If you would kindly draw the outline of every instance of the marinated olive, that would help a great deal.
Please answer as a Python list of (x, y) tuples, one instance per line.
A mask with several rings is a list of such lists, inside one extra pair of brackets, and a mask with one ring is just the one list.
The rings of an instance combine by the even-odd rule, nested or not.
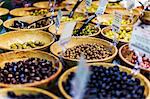
[(30, 11), (30, 15), (34, 16), (43, 15), (47, 14), (48, 12), (48, 10), (46, 9), (38, 9), (40, 10), (37, 9), (35, 10)]

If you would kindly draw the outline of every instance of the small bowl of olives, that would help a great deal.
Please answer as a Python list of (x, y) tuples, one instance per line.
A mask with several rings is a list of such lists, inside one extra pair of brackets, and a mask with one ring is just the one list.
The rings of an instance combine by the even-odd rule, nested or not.
[[(135, 53), (134, 51), (130, 50), (128, 44), (126, 44), (122, 46), (119, 50), (119, 55), (122, 60), (127, 64), (131, 66), (135, 66), (135, 65), (137, 61), (138, 57)], [(150, 59), (145, 56), (142, 56), (142, 63), (140, 63), (140, 68), (146, 72), (150, 72)]]
[[(120, 28), (120, 32), (115, 34), (117, 34), (117, 40), (118, 40), (120, 45), (124, 44), (129, 42), (130, 38), (131, 38), (132, 30), (133, 29), (132, 26), (128, 25), (130, 26), (121, 26)], [(112, 31), (112, 27), (110, 26), (103, 28), (101, 32), (102, 36), (106, 39), (110, 41), (112, 41), (114, 36), (114, 32)]]
[[(102, 27), (104, 27), (112, 25), (113, 21), (113, 14), (105, 14), (103, 15), (102, 15), (92, 20), (93, 23), (95, 23), (99, 22)], [(134, 24), (136, 21), (137, 23), (138, 17), (136, 16), (134, 16), (132, 21), (130, 18), (130, 16), (124, 15), (123, 16), (121, 24), (122, 26), (126, 26)]]
[(19, 51), (24, 50), (47, 50), (47, 49), (54, 41), (53, 35), (50, 33), (43, 31), (10, 31), (12, 32), (7, 32), (1, 35), (0, 34), (0, 39), (4, 41), (2, 42), (0, 42), (0, 48), (6, 51), (19, 50)]
[(114, 46), (109, 42), (105, 40), (91, 37), (72, 37), (69, 43), (65, 45), (66, 50), (63, 54), (62, 49), (58, 44), (58, 42), (53, 43), (50, 47), (50, 50), (54, 55), (59, 56), (61, 55), (66, 63), (67, 63), (71, 66), (75, 64), (79, 61), (80, 56), (82, 53), (85, 57), (88, 63), (89, 62), (111, 62), (117, 54), (118, 51), (116, 47)]
[(26, 87), (22, 88), (5, 88), (0, 90), (0, 97), (3, 99), (59, 99), (57, 96), (52, 93), (42, 89), (29, 87)]
[(48, 10), (49, 9), (40, 8), (32, 7), (28, 7), (26, 8), (17, 8), (10, 11), (10, 14), (14, 16), (43, 16), (49, 13)]
[(49, 83), (55, 79), (60, 73), (62, 69), (62, 65), (58, 59), (58, 58), (53, 55), (42, 51), (38, 51), (34, 50), (35, 51), (14, 51), (1, 54), (0, 55), (0, 76), (1, 74), (0, 81), (0, 87), (4, 88), (9, 87), (15, 87), (13, 88), (20, 87), (39, 87), (43, 88), (47, 87), (48, 83)]
[[(79, 29), (83, 24), (83, 22), (77, 22), (76, 26), (75, 27), (73, 32), (73, 36), (88, 36), (93, 37), (98, 36), (101, 31), (101, 29), (100, 28), (95, 26), (95, 24), (91, 23), (87, 24), (89, 25), (84, 28), (86, 29), (82, 29), (84, 30), (78, 34), (77, 34)], [(61, 23), (58, 31), (57, 34), (56, 33), (56, 29), (54, 25), (50, 27), (49, 26), (49, 31), (54, 34), (59, 36), (60, 36), (62, 32), (65, 27), (66, 22), (62, 22), (64, 23)]]
[[(4, 24), (3, 24), (6, 29), (9, 30), (44, 30), (51, 26), (53, 23), (52, 19), (50, 18), (46, 18), (42, 16), (24, 16), (22, 17), (18, 17), (10, 19), (4, 22)], [(32, 23), (34, 24), (31, 24)], [(31, 26), (28, 26), (29, 25)]]
[[(137, 75), (133, 75), (131, 74), (132, 70), (131, 69), (124, 66), (118, 66), (113, 64), (107, 63), (90, 63), (86, 65), (90, 66), (89, 67), (90, 75), (89, 74), (89, 79), (86, 86), (84, 96), (83, 94), (83, 99), (113, 99), (111, 98), (118, 99), (134, 99), (132, 98), (139, 99), (149, 99), (150, 97), (150, 83), (148, 79), (141, 74), (139, 72)], [(64, 97), (68, 99), (72, 99), (73, 95), (72, 94), (72, 87), (71, 85), (72, 81), (76, 74), (77, 66), (75, 66), (66, 71), (59, 79), (58, 84), (60, 91), (64, 96)]]

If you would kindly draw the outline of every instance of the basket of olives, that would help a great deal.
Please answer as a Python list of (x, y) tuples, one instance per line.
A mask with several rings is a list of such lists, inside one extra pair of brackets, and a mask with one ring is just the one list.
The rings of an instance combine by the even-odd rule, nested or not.
[(65, 45), (66, 50), (63, 54), (62, 49), (59, 45), (58, 42), (53, 43), (50, 47), (50, 50), (54, 55), (59, 56), (61, 55), (66, 62), (67, 63), (71, 66), (75, 64), (79, 61), (80, 55), (83, 54), (87, 60), (87, 62), (111, 62), (117, 54), (117, 50), (118, 51), (116, 47), (114, 46), (109, 42), (105, 40), (100, 39), (91, 37), (72, 37), (69, 43)]
[(47, 49), (54, 41), (53, 35), (50, 33), (43, 31), (10, 31), (12, 32), (7, 32), (1, 35), (0, 34), (0, 39), (4, 42), (0, 42), (0, 48), (7, 51), (16, 50), (36, 50), (34, 49), (39, 50), (47, 50)]
[(5, 8), (0, 8), (0, 16), (3, 21), (7, 20), (8, 16), (7, 15), (9, 12), (9, 10)]
[[(128, 25), (130, 26), (121, 26), (120, 28), (120, 32), (115, 34), (117, 34), (117, 37), (116, 37), (120, 44), (128, 43), (131, 37), (132, 32), (132, 28), (133, 30), (132, 26)], [(104, 28), (103, 28), (101, 32), (102, 36), (107, 39), (107, 40), (112, 41), (114, 37), (114, 33), (111, 28), (113, 27), (109, 26)]]
[(25, 8), (17, 8), (10, 11), (10, 14), (14, 16), (30, 16), (28, 15), (35, 16), (43, 16), (49, 13), (48, 10), (49, 9), (40, 8), (32, 7), (29, 7)]
[(0, 18), (0, 33), (3, 27), (3, 22)]
[[(81, 30), (83, 31), (78, 34), (79, 29), (83, 24), (83, 22), (78, 22), (75, 27), (73, 32), (73, 36), (89, 36), (94, 37), (99, 35), (101, 31), (101, 29), (100, 28), (95, 26), (95, 24), (91, 23), (88, 24), (85, 28), (86, 29)], [(50, 27), (49, 26), (49, 31), (54, 34), (59, 36), (60, 36), (63, 31), (63, 30), (65, 27), (66, 22), (62, 22), (64, 23), (61, 23), (58, 31), (57, 34), (56, 33), (56, 29), (54, 25)]]
[[(32, 5), (35, 7), (40, 8), (44, 8), (49, 9), (50, 8), (49, 5), (49, 1), (39, 1), (41, 2), (37, 2)], [(65, 4), (61, 3), (62, 4), (58, 4), (54, 5), (57, 6), (55, 8), (56, 10), (61, 9), (63, 9), (67, 6)], [(51, 3), (54, 3), (52, 0)]]
[(62, 66), (59, 60), (53, 55), (45, 52), (39, 51), (12, 51), (14, 52), (9, 52), (1, 54), (0, 55), (0, 76), (1, 74), (0, 81), (0, 87), (20, 87), (46, 87), (48, 83), (49, 83), (55, 79), (60, 73), (62, 69)]
[[(147, 78), (146, 78), (141, 74), (140, 73), (136, 75), (131, 75), (132, 70), (126, 67), (122, 66), (118, 66), (113, 64), (105, 63), (91, 63), (89, 64), (88, 64), (90, 72), (90, 76), (88, 81), (86, 85), (85, 92), (83, 96), (83, 99), (124, 99), (149, 99), (150, 97), (150, 83)], [(68, 99), (72, 99), (73, 95), (72, 94), (72, 87), (71, 85), (73, 77), (75, 77), (75, 72), (77, 69), (77, 67), (74, 67), (68, 70), (59, 78), (58, 85), (61, 92), (64, 96), (64, 97)]]
[[(113, 21), (113, 14), (106, 14), (102, 15), (92, 20), (93, 23), (95, 23), (99, 22), (101, 26), (102, 25), (104, 27), (112, 25)], [(124, 15), (123, 16), (122, 20), (121, 25), (125, 26), (135, 24), (133, 23), (137, 22), (138, 18), (137, 16), (134, 16), (132, 21), (130, 18), (130, 16)]]
[[(123, 15), (128, 15), (128, 16), (132, 14), (125, 8), (108, 8), (104, 11), (106, 12), (104, 13), (111, 14), (115, 11), (119, 12)], [(133, 10), (132, 15), (139, 16), (140, 14), (140, 13), (137, 9), (133, 9), (132, 12)]]
[(6, 29), (11, 30), (44, 30), (51, 26), (53, 23), (52, 19), (47, 17), (37, 16), (26, 16), (22, 17), (18, 17), (10, 19), (4, 22), (4, 24), (3, 24)]
[(22, 88), (5, 88), (0, 90), (0, 95), (1, 99), (59, 99), (57, 96), (49, 92), (42, 89), (29, 87), (26, 87)]
[[(133, 50), (130, 50), (128, 44), (126, 44), (122, 46), (119, 50), (119, 55), (122, 60), (127, 64), (131, 66), (135, 66), (135, 65), (137, 61), (138, 57)], [(150, 59), (144, 56), (142, 56), (142, 63), (140, 63), (141, 68), (140, 66), (140, 68), (145, 71), (148, 72), (150, 72)]]

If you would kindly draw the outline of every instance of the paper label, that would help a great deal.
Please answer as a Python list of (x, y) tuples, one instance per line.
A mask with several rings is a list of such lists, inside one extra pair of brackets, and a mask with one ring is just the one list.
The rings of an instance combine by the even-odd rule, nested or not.
[(78, 67), (77, 68), (76, 74), (73, 80), (72, 81), (72, 92), (71, 90), (73, 97), (73, 99), (83, 99), (84, 94), (85, 92), (85, 88), (87, 84), (88, 80), (90, 74), (89, 69), (86, 63), (86, 61), (83, 56), (82, 54), (81, 56)]
[(114, 13), (114, 19), (112, 25), (112, 31), (116, 33), (118, 33), (120, 30), (120, 28), (122, 20), (122, 14), (116, 11)]
[(60, 46), (64, 47), (70, 40), (72, 36), (74, 28), (76, 24), (76, 22), (67, 22), (65, 25), (65, 27), (62, 33), (58, 42)]
[(97, 15), (101, 15), (104, 14), (106, 7), (108, 3), (108, 0), (100, 0), (99, 6), (95, 14)]
[(135, 6), (135, 0), (127, 0), (126, 7), (128, 10), (133, 9)]
[(58, 12), (58, 14), (56, 18), (55, 24), (56, 28), (59, 28), (60, 24), (60, 19), (61, 21), (62, 13), (60, 9)]
[(91, 6), (92, 2), (92, 0), (85, 0), (86, 6), (89, 7)]
[(150, 31), (141, 27), (139, 27), (135, 26), (133, 30), (131, 39), (129, 45), (130, 48), (141, 53), (146, 54), (147, 57), (150, 57)]

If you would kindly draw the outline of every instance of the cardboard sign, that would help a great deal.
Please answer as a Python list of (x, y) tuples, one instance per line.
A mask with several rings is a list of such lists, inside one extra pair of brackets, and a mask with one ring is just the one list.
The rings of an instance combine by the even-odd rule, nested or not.
[(101, 15), (104, 14), (106, 7), (108, 3), (108, 0), (100, 0), (99, 6), (95, 14), (97, 15)]
[(73, 88), (71, 92), (72, 92), (73, 98), (74, 99), (83, 99), (84, 91), (85, 93), (85, 88), (87, 84), (89, 76), (90, 72), (89, 74), (89, 69), (86, 63), (86, 61), (83, 56), (82, 54), (81, 56), (78, 67), (76, 73), (76, 74), (73, 80), (72, 81), (72, 88)]
[(112, 25), (112, 31), (116, 33), (118, 33), (120, 30), (120, 28), (122, 20), (122, 14), (116, 11), (114, 13), (114, 19)]
[(141, 53), (146, 54), (147, 57), (150, 57), (150, 31), (149, 30), (142, 27), (136, 26), (135, 26), (133, 30), (131, 39), (129, 45), (130, 48)]
[(65, 49), (64, 48), (65, 46), (70, 40), (72, 36), (74, 28), (76, 24), (76, 22), (70, 22), (66, 23), (65, 27), (62, 33), (58, 42), (60, 46), (61, 46), (64, 51)]

